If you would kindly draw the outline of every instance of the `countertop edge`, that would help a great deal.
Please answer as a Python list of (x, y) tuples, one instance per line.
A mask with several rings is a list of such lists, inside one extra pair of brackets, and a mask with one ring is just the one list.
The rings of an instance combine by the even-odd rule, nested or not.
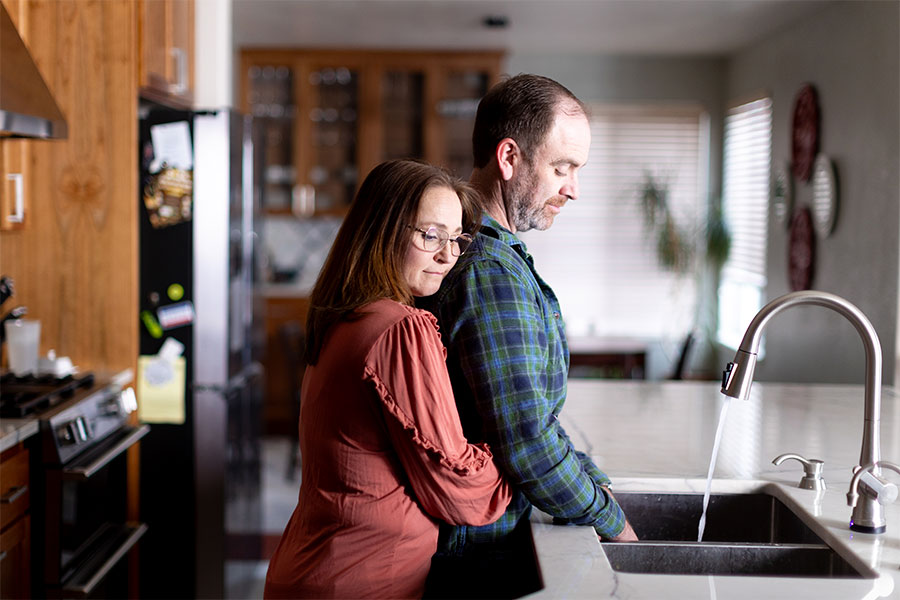
[[(35, 416), (21, 419), (0, 419), (0, 452), (5, 451), (37, 434), (40, 429), (39, 421)], [(117, 370), (99, 370), (95, 372), (95, 377), (109, 383), (125, 387), (134, 381), (134, 373), (131, 368)]]
[(0, 452), (3, 452), (28, 439), (39, 432), (39, 422), (35, 419), (2, 419), (0, 422)]

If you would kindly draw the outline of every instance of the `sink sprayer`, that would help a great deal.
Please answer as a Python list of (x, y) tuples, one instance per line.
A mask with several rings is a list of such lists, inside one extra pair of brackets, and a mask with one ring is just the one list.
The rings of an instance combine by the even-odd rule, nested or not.
[[(747, 328), (733, 362), (729, 363), (724, 371), (721, 392), (727, 396), (747, 400), (752, 383), (762, 331), (771, 318), (791, 306), (806, 304), (822, 306), (834, 310), (849, 320), (860, 334), (865, 350), (865, 361), (866, 365), (864, 419), (860, 459), (851, 486), (853, 503), (848, 492), (848, 504), (853, 507), (850, 524), (851, 530), (868, 533), (881, 533), (887, 530), (882, 502), (889, 501), (885, 494), (879, 494), (873, 487), (892, 486), (880, 478), (881, 472), (880, 467), (890, 463), (881, 462), (880, 439), (881, 386), (882, 370), (882, 350), (876, 331), (866, 316), (854, 305), (837, 295), (818, 291), (800, 291), (784, 295), (771, 301), (758, 312)], [(871, 473), (872, 479), (859, 480), (864, 473)], [(862, 496), (857, 502), (857, 485)]]

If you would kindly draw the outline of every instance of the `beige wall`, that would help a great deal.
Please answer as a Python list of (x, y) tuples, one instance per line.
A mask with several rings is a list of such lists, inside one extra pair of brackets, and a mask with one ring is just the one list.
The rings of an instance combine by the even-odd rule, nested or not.
[[(817, 241), (818, 257), (814, 287), (844, 296), (867, 314), (878, 332), (884, 353), (884, 382), (893, 383), (900, 369), (900, 309), (897, 290), (900, 279), (900, 180), (900, 137), (900, 58), (900, 2), (865, 0), (831, 3), (821, 11), (755, 43), (727, 59), (629, 57), (511, 53), (506, 66), (507, 73), (536, 72), (558, 79), (585, 101), (693, 100), (708, 108), (711, 121), (710, 191), (714, 194), (721, 188), (721, 142), (723, 114), (730, 102), (750, 97), (762, 90), (771, 94), (774, 102), (773, 161), (782, 162), (790, 159), (790, 126), (794, 95), (808, 81), (818, 89), (822, 117), (821, 149), (835, 161), (840, 197), (836, 228), (830, 237)], [(778, 316), (767, 334), (767, 358), (757, 367), (759, 380), (793, 382), (858, 383), (863, 381), (863, 346), (851, 325), (827, 309), (803, 307)], [(771, 222), (769, 230), (767, 300), (788, 292), (786, 228)], [(795, 197), (798, 204), (811, 203), (811, 186), (795, 183)], [(708, 369), (732, 359), (733, 350), (719, 348)]]
[[(739, 53), (730, 63), (727, 89), (729, 98), (740, 98), (763, 88), (771, 93), (774, 103), (773, 159), (776, 163), (790, 160), (793, 99), (803, 83), (812, 83), (817, 90), (821, 115), (820, 150), (832, 158), (838, 178), (839, 206), (835, 228), (830, 236), (816, 241), (817, 260), (813, 287), (840, 295), (858, 306), (870, 318), (879, 336), (884, 354), (884, 382), (894, 383), (898, 357), (898, 278), (900, 259), (900, 169), (900, 2), (876, 1), (836, 2), (819, 13)], [(840, 383), (862, 383), (864, 375), (863, 346), (851, 325), (831, 310), (815, 307), (799, 307), (776, 317), (767, 331), (767, 357), (757, 368), (757, 379), (772, 381)], [(768, 300), (790, 291), (787, 272), (788, 230), (770, 219), (768, 246)], [(794, 180), (795, 205), (809, 205), (812, 201), (812, 185)]]
[(234, 96), (234, 53), (232, 49), (232, 0), (196, 0), (195, 7), (194, 105), (199, 108), (217, 108), (238, 106)]

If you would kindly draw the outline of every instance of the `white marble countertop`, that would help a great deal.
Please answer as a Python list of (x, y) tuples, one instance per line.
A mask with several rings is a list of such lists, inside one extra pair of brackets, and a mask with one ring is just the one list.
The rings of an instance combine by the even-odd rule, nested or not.
[(298, 282), (285, 282), (283, 283), (259, 283), (254, 286), (254, 293), (259, 296), (267, 298), (270, 297), (309, 297), (313, 288)]
[(0, 453), (38, 433), (39, 429), (39, 423), (34, 417), (21, 419), (5, 418), (0, 421)]
[[(553, 525), (547, 515), (537, 512), (531, 517), (534, 540), (545, 588), (529, 598), (725, 598), (738, 599), (807, 598), (843, 600), (862, 598), (900, 598), (900, 504), (886, 505), (887, 532), (878, 536), (849, 531), (850, 510), (845, 501), (853, 466), (858, 465), (863, 427), (863, 385), (806, 385), (754, 383), (749, 401), (729, 400), (712, 492), (766, 491), (786, 503), (835, 550), (859, 569), (879, 573), (876, 578), (839, 579), (631, 574), (613, 571), (592, 528)], [(703, 491), (719, 415), (726, 398), (720, 394), (718, 382), (645, 382), (571, 379), (561, 422), (577, 448), (590, 454), (613, 481), (613, 491)], [(900, 464), (900, 394), (892, 388), (882, 389), (881, 459)], [(795, 460), (774, 467), (771, 460), (785, 451), (824, 460), (825, 493), (797, 488), (803, 470)], [(900, 476), (885, 470), (885, 478), (900, 483)]]

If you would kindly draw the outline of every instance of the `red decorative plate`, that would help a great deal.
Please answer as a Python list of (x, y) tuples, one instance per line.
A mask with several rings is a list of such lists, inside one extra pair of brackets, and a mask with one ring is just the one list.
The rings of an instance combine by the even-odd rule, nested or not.
[(795, 100), (792, 128), (792, 171), (797, 178), (805, 182), (809, 181), (812, 173), (815, 157), (818, 151), (819, 133), (819, 110), (816, 92), (812, 85), (806, 84), (800, 89)]
[(791, 290), (796, 291), (810, 289), (812, 284), (815, 262), (815, 236), (812, 215), (809, 207), (802, 207), (796, 211), (791, 222), (788, 253), (788, 271)]

